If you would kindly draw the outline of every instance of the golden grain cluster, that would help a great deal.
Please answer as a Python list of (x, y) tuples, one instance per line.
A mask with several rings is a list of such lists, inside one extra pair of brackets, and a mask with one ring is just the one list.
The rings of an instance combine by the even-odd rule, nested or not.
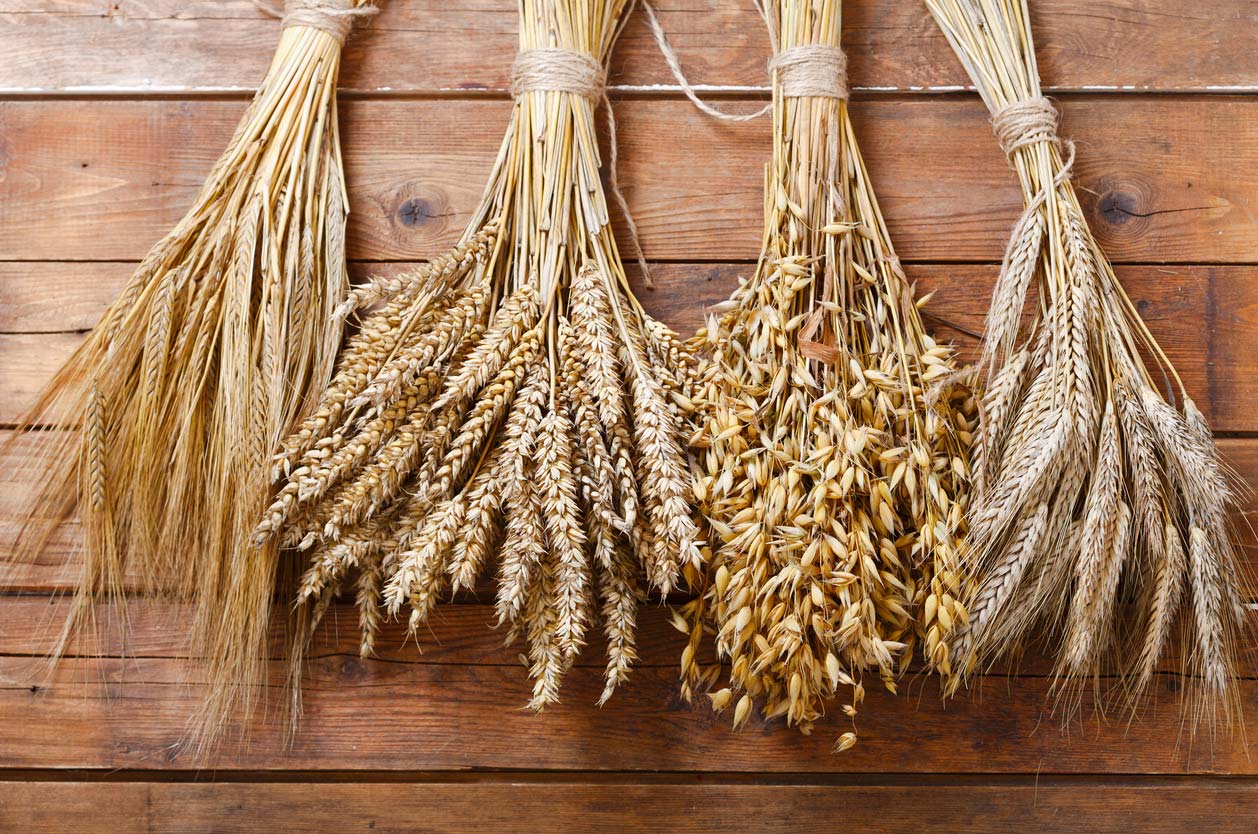
[[(754, 710), (809, 731), (831, 706), (854, 718), (872, 674), (890, 691), (914, 656), (943, 678), (946, 692), (1041, 635), (1055, 658), (1055, 683), (1076, 704), (1081, 680), (1115, 672), (1118, 693), (1134, 702), (1174, 647), (1211, 706), (1234, 707), (1235, 637), (1244, 624), (1239, 563), (1225, 523), (1231, 492), (1205, 420), (1133, 307), (1088, 227), (1071, 181), (1074, 146), (1057, 138), (1057, 110), (1042, 96), (1025, 0), (925, 0), (985, 101), (1025, 198), (994, 292), (978, 374), (925, 332), (914, 291), (895, 254), (850, 122), (839, 0), (768, 0), (763, 10), (773, 39), (772, 159), (766, 169), (764, 238), (757, 268), (688, 342), (648, 315), (631, 290), (610, 226), (594, 113), (603, 106), (607, 60), (634, 0), (522, 0), (511, 118), (481, 202), (456, 248), (420, 268), (348, 288), (345, 264), (346, 205), (335, 100), (341, 45), (352, 23), (375, 11), (362, 0), (288, 0), (285, 32), (265, 81), (190, 212), (153, 251), (22, 423), (37, 432), (34, 465), (41, 470), (19, 550), (31, 556), (76, 508), (86, 533), (85, 563), (67, 641), (101, 595), (122, 596), (124, 574), (139, 574), (147, 590), (193, 600), (191, 651), (210, 667), (193, 738), (208, 746), (262, 688), (267, 635), (282, 550), (301, 557), (291, 669), (295, 694), (309, 641), (334, 599), (351, 593), (359, 611), (362, 654), (372, 654), (385, 617), (405, 618), (415, 637), (437, 604), (495, 570), (497, 623), (525, 647), (536, 711), (558, 700), (562, 678), (600, 627), (608, 656), (601, 704), (626, 680), (634, 660), (637, 610), (648, 593), (693, 592), (673, 620), (684, 635), (682, 689), (745, 724)], [(665, 55), (695, 102), (671, 49)]]
[[(960, 600), (965, 584), (958, 565), (969, 483), (968, 453), (975, 416), (973, 398), (958, 379), (951, 350), (928, 337), (891, 243), (853, 134), (841, 72), (839, 2), (777, 1), (767, 9), (777, 37), (773, 93), (773, 158), (766, 178), (764, 247), (755, 273), (739, 287), (695, 340), (702, 357), (695, 400), (696, 497), (711, 545), (705, 572), (691, 575), (701, 595), (683, 607), (683, 628), (691, 637), (681, 663), (687, 690), (706, 688), (717, 710), (733, 704), (736, 727), (758, 702), (764, 714), (809, 729), (839, 688), (850, 690), (842, 711), (853, 716), (863, 695), (862, 676), (868, 670), (894, 691), (896, 675), (919, 641), (928, 662), (946, 675), (952, 672), (948, 638), (968, 617)], [(784, 79), (783, 59), (805, 63), (805, 94), (827, 77), (839, 81), (829, 95), (795, 94)], [(714, 635), (717, 659), (728, 666), (728, 686), (717, 688), (723, 667), (700, 665), (705, 636)], [(856, 741), (850, 732), (839, 740), (844, 749)]]
[(557, 700), (560, 680), (601, 621), (608, 650), (605, 700), (626, 676), (635, 656), (634, 632), (637, 607), (648, 586), (666, 593), (699, 557), (684, 447), (683, 418), (697, 369), (681, 339), (645, 313), (630, 291), (611, 230), (602, 186), (594, 114), (602, 98), (602, 67), (629, 8), (625, 0), (573, 4), (550, 0), (523, 2), (512, 118), (481, 205), (457, 250), (410, 275), (377, 281), (353, 294), (344, 310), (378, 304), (365, 315), (316, 411), (283, 445), (276, 472), (281, 481), (277, 499), (255, 533), (259, 543), (282, 539), (305, 552), (309, 564), (300, 588), (305, 637), (338, 592), (353, 588), (361, 611), (364, 652), (370, 652), (382, 613), (406, 616), (414, 633), (441, 598), (472, 585), (498, 553), (498, 620), (527, 644), (536, 710)]
[[(978, 493), (970, 519), (973, 549), (966, 568), (982, 579), (967, 598), (971, 624), (954, 639), (954, 651), (979, 667), (1022, 646), (1038, 625), (1047, 636), (1059, 686), (1074, 697), (1079, 681), (1106, 672), (1119, 673), (1119, 695), (1130, 700), (1146, 690), (1181, 621), (1186, 642), (1177, 650), (1212, 705), (1232, 706), (1234, 636), (1242, 624), (1241, 570), (1228, 535), (1225, 512), (1231, 493), (1206, 423), (1175, 371), (1146, 328), (1088, 227), (1070, 179), (1075, 148), (1057, 137), (1057, 112), (1042, 95), (1025, 0), (926, 0), (989, 108), (998, 137), (1019, 179), (1027, 208), (1015, 226), (991, 303), (983, 362), (990, 375), (974, 462)], [(1023, 305), (1032, 289), (1039, 296), (1029, 325), (1022, 328)], [(1162, 380), (1180, 409), (1166, 402), (1158, 386)], [(1141, 356), (1154, 359), (1156, 380)]]

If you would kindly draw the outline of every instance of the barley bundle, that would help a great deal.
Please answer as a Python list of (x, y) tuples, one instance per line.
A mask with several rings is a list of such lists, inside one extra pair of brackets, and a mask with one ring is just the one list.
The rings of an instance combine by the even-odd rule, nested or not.
[[(946, 673), (951, 669), (946, 637), (967, 616), (959, 601), (958, 545), (966, 502), (972, 397), (956, 380), (952, 352), (925, 333), (911, 287), (899, 267), (849, 119), (839, 0), (776, 0), (766, 11), (777, 41), (773, 70), (773, 156), (766, 178), (764, 243), (758, 266), (698, 338), (704, 349), (696, 398), (697, 501), (711, 531), (711, 554), (701, 596), (682, 610), (692, 639), (681, 662), (688, 692), (697, 684), (713, 687), (719, 668), (701, 669), (695, 659), (705, 631), (713, 631), (719, 658), (731, 664), (730, 687), (709, 695), (718, 710), (735, 701), (735, 727), (761, 702), (765, 714), (808, 729), (841, 686), (853, 691), (843, 711), (852, 716), (863, 696), (862, 672), (875, 671), (890, 690), (911, 643), (921, 635), (927, 660)], [(856, 736), (846, 733), (838, 746), (851, 746)]]
[[(1173, 640), (1174, 623), (1182, 610), (1186, 643), (1179, 650), (1208, 692), (1227, 701), (1232, 691), (1233, 634), (1243, 619), (1236, 556), (1226, 530), (1225, 510), (1231, 494), (1205, 420), (1133, 307), (1086, 223), (1070, 179), (1074, 148), (1057, 137), (1058, 113), (1041, 92), (1026, 0), (926, 0), (989, 108), (999, 140), (1019, 178), (1026, 206), (1012, 233), (989, 313), (983, 362), (989, 376), (974, 464), (979, 493), (972, 511), (973, 568), (984, 577), (969, 600), (970, 624), (954, 641), (956, 651), (982, 664), (1021, 645), (1032, 625), (1046, 624), (1060, 685), (1116, 668), (1129, 696), (1144, 691)], [(1163, 398), (1141, 356), (1150, 355), (1180, 401), (1178, 409)], [(1039, 293), (1032, 323), (1020, 334), (1024, 300), (1032, 287)]]
[(135, 572), (150, 590), (194, 599), (193, 646), (210, 659), (210, 690), (201, 732), (208, 741), (231, 708), (252, 698), (268, 621), (278, 550), (248, 546), (253, 520), (270, 502), (270, 455), (330, 378), (341, 330), (327, 323), (348, 288), (344, 252), (347, 203), (341, 163), (335, 95), (342, 43), (354, 23), (376, 11), (361, 0), (289, 0), (280, 44), (265, 80), (189, 212), (151, 251), (98, 324), (40, 397), (25, 420), (25, 426), (78, 424), (79, 431), (40, 431), (34, 466), (45, 484), (35, 497), (21, 552), (39, 551), (53, 523), (77, 510), (86, 534), (77, 610), (65, 633), (81, 625), (94, 597), (119, 593), (124, 572)]
[(538, 710), (557, 699), (559, 683), (597, 623), (600, 608), (608, 645), (605, 699), (624, 678), (634, 657), (634, 626), (644, 572), (651, 586), (665, 593), (678, 582), (681, 566), (698, 560), (681, 425), (694, 365), (677, 337), (643, 311), (628, 286), (611, 228), (599, 172), (595, 111), (603, 95), (605, 60), (631, 6), (629, 0), (525, 0), (521, 4), (520, 51), (513, 69), (514, 109), (482, 202), (456, 250), (410, 275), (378, 281), (352, 294), (345, 310), (369, 307), (314, 415), (286, 443), (276, 470), (283, 480), (277, 500), (256, 532), (259, 543), (283, 538), (310, 554), (299, 597), (306, 617), (303, 640), (339, 591), (354, 588), (361, 614), (363, 653), (371, 652), (381, 615), (408, 612), (413, 634), (444, 595), (471, 586), (498, 550), (498, 620), (526, 640), (535, 686), (531, 706)]

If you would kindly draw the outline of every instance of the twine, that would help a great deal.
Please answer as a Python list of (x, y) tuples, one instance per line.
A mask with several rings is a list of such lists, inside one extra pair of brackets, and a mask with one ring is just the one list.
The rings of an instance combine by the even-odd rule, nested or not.
[(342, 45), (356, 24), (365, 21), (378, 13), (379, 9), (372, 5), (355, 6), (352, 0), (285, 0), (282, 15), (272, 4), (259, 0), (254, 0), (254, 5), (272, 17), (281, 18), (283, 28), (298, 27), (312, 28), (327, 33)]
[(1050, 100), (1042, 97), (1015, 101), (995, 113), (992, 118), (993, 129), (1006, 155), (1011, 157), (1020, 148), (1040, 142), (1049, 142), (1055, 144), (1060, 142), (1057, 131), (1059, 118), (1058, 112)]
[(596, 102), (603, 96), (606, 84), (606, 75), (601, 63), (591, 55), (585, 52), (556, 48), (523, 50), (517, 54), (511, 70), (510, 91), (515, 98), (528, 91), (550, 91), (571, 93)]
[(845, 100), (849, 98), (846, 55), (840, 47), (816, 44), (798, 46), (782, 51), (771, 59), (769, 66), (771, 71), (776, 71), (783, 98), (825, 97)]

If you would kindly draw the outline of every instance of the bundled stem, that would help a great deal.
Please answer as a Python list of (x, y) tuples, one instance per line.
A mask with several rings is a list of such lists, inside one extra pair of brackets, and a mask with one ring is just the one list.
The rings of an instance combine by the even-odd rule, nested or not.
[(38, 432), (31, 471), (43, 484), (34, 496), (19, 552), (36, 554), (54, 525), (77, 510), (85, 531), (84, 562), (75, 607), (62, 642), (85, 623), (93, 601), (103, 595), (121, 597), (123, 575), (133, 572), (148, 590), (193, 599), (192, 646), (210, 662), (207, 700), (193, 733), (199, 742), (211, 743), (234, 708), (252, 702), (259, 681), (278, 551), (248, 545), (254, 517), (270, 502), (269, 456), (330, 379), (341, 328), (327, 324), (348, 287), (345, 260), (346, 193), (343, 179), (335, 94), (343, 39), (355, 21), (376, 11), (362, 1), (293, 2), (269, 73), (190, 211), (149, 253), (120, 295), (25, 417), (23, 427), (58, 426), (65, 430)]
[[(959, 599), (964, 584), (957, 563), (968, 491), (968, 451), (974, 402), (958, 383), (951, 350), (926, 335), (909, 285), (894, 253), (849, 119), (839, 1), (777, 0), (767, 11), (778, 40), (773, 76), (774, 154), (766, 179), (764, 247), (754, 276), (742, 284), (698, 338), (704, 351), (696, 402), (699, 426), (692, 441), (698, 457), (697, 498), (712, 535), (708, 573), (693, 576), (703, 593), (682, 611), (691, 640), (682, 661), (687, 693), (699, 684), (712, 686), (720, 669), (702, 670), (695, 659), (705, 632), (714, 631), (719, 658), (731, 664), (730, 687), (709, 695), (718, 709), (735, 702), (734, 726), (744, 722), (758, 700), (765, 714), (808, 729), (840, 686), (853, 690), (842, 711), (853, 716), (864, 692), (859, 678), (871, 669), (894, 691), (897, 670), (919, 637), (926, 660), (945, 673), (952, 671), (946, 637), (967, 618)], [(850, 747), (856, 736), (846, 732), (837, 746)]]
[[(1119, 671), (1123, 694), (1134, 699), (1144, 692), (1173, 641), (1173, 626), (1182, 611), (1184, 643), (1178, 650), (1210, 699), (1230, 709), (1236, 693), (1232, 681), (1235, 632), (1242, 626), (1239, 568), (1224, 520), (1231, 494), (1204, 418), (1140, 318), (1087, 225), (1070, 178), (1075, 148), (1057, 137), (1057, 112), (1041, 92), (1026, 0), (926, 0), (989, 108), (998, 137), (1020, 181), (1026, 206), (1012, 233), (989, 313), (983, 363), (989, 378), (975, 468), (981, 492), (972, 511), (972, 569), (984, 577), (969, 597), (970, 627), (956, 636), (953, 650), (979, 666), (1020, 647), (1034, 625), (1046, 625), (1059, 685), (1077, 693), (1077, 682), (1106, 671)], [(1180, 402), (1178, 409), (1164, 400), (1141, 356), (1150, 356)], [(1033, 286), (1038, 296), (1030, 326), (1020, 328), (1025, 299)]]
[(500, 551), (498, 605), (499, 621), (527, 641), (536, 710), (557, 700), (560, 680), (590, 636), (601, 608), (609, 648), (604, 701), (624, 678), (634, 657), (634, 624), (645, 577), (661, 593), (678, 584), (681, 568), (699, 560), (681, 428), (695, 366), (677, 336), (645, 313), (630, 290), (611, 230), (602, 187), (594, 115), (603, 94), (604, 63), (629, 10), (629, 0), (571, 3), (558, 0), (523, 0), (511, 121), (483, 200), (456, 251), (400, 279), (381, 280), (354, 294), (346, 308), (381, 301), (383, 306), (366, 313), (315, 413), (286, 442), (276, 470), (283, 478), (278, 498), (256, 531), (259, 543), (283, 538), (309, 551), (309, 566), (301, 587), (301, 606), (310, 612), (305, 640), (327, 601), (355, 578), (364, 627), (363, 651), (372, 649), (379, 605), (395, 616), (406, 610), (415, 633), (442, 596), (473, 584), (495, 550)]

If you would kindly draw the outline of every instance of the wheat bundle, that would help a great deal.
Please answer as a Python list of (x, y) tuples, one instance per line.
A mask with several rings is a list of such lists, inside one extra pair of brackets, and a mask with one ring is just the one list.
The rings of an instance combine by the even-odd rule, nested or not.
[[(718, 658), (730, 664), (729, 687), (709, 694), (716, 709), (734, 703), (734, 726), (744, 722), (757, 701), (768, 718), (781, 716), (807, 730), (841, 686), (853, 691), (842, 711), (853, 716), (863, 695), (862, 673), (873, 670), (893, 692), (897, 671), (920, 635), (928, 661), (946, 673), (951, 670), (946, 639), (967, 616), (960, 603), (959, 538), (964, 530), (973, 398), (957, 380), (952, 352), (925, 333), (914, 297), (893, 249), (849, 120), (839, 0), (775, 0), (766, 11), (776, 41), (773, 68), (773, 156), (766, 177), (764, 243), (757, 269), (695, 339), (704, 349), (696, 395), (697, 502), (712, 534), (706, 576), (693, 578), (704, 591), (681, 612), (691, 639), (682, 660), (687, 695), (698, 685), (713, 687), (721, 668), (702, 669), (696, 660), (705, 632), (714, 632)], [(838, 747), (854, 744), (855, 734), (844, 733)]]
[[(983, 364), (989, 375), (974, 463), (978, 495), (971, 513), (973, 569), (983, 577), (969, 600), (970, 626), (956, 636), (954, 650), (981, 665), (1020, 646), (1033, 625), (1046, 625), (1060, 687), (1106, 671), (1119, 671), (1123, 694), (1132, 697), (1145, 690), (1174, 638), (1174, 625), (1181, 610), (1186, 642), (1179, 650), (1208, 693), (1231, 705), (1234, 635), (1244, 616), (1235, 551), (1229, 540), (1225, 512), (1231, 494), (1205, 420), (1132, 305), (1086, 223), (1070, 179), (1074, 148), (1057, 137), (1058, 113), (1041, 92), (1026, 0), (926, 0), (990, 111), (999, 140), (1019, 178), (1027, 208), (1013, 229), (989, 312)], [(1178, 409), (1163, 398), (1141, 356), (1150, 355), (1180, 403)], [(1020, 334), (1024, 300), (1033, 286), (1038, 294), (1032, 324)]]
[(26, 427), (76, 424), (80, 431), (39, 431), (33, 468), (44, 483), (35, 496), (19, 552), (37, 553), (54, 524), (77, 510), (86, 534), (76, 613), (66, 627), (66, 636), (84, 624), (93, 598), (121, 594), (123, 573), (134, 572), (149, 590), (194, 599), (193, 649), (210, 660), (210, 690), (199, 733), (209, 741), (232, 708), (252, 699), (269, 613), (278, 550), (249, 547), (253, 519), (270, 503), (270, 455), (330, 378), (341, 331), (326, 324), (346, 292), (345, 237), (347, 203), (341, 163), (335, 95), (342, 43), (353, 25), (376, 11), (361, 0), (289, 0), (279, 47), (264, 81), (191, 209), (171, 232), (153, 248), (99, 323), (42, 394), (23, 422)]
[(605, 700), (625, 677), (634, 658), (634, 626), (644, 572), (651, 586), (665, 593), (678, 582), (681, 566), (698, 560), (681, 425), (695, 365), (676, 336), (645, 313), (630, 290), (612, 232), (600, 176), (594, 112), (603, 96), (605, 62), (630, 8), (629, 0), (526, 0), (520, 4), (520, 50), (511, 75), (515, 107), (482, 203), (455, 251), (410, 275), (379, 280), (351, 295), (345, 310), (368, 308), (317, 411), (286, 443), (276, 470), (283, 480), (277, 501), (257, 529), (258, 542), (285, 540), (309, 552), (309, 566), (300, 588), (304, 641), (338, 591), (354, 588), (361, 614), (363, 653), (371, 652), (382, 610), (396, 616), (407, 609), (414, 634), (443, 595), (471, 586), (496, 550), (500, 552), (497, 600), (499, 622), (526, 639), (535, 686), (531, 706), (539, 710), (558, 698), (559, 682), (596, 625), (598, 598), (608, 645)]

